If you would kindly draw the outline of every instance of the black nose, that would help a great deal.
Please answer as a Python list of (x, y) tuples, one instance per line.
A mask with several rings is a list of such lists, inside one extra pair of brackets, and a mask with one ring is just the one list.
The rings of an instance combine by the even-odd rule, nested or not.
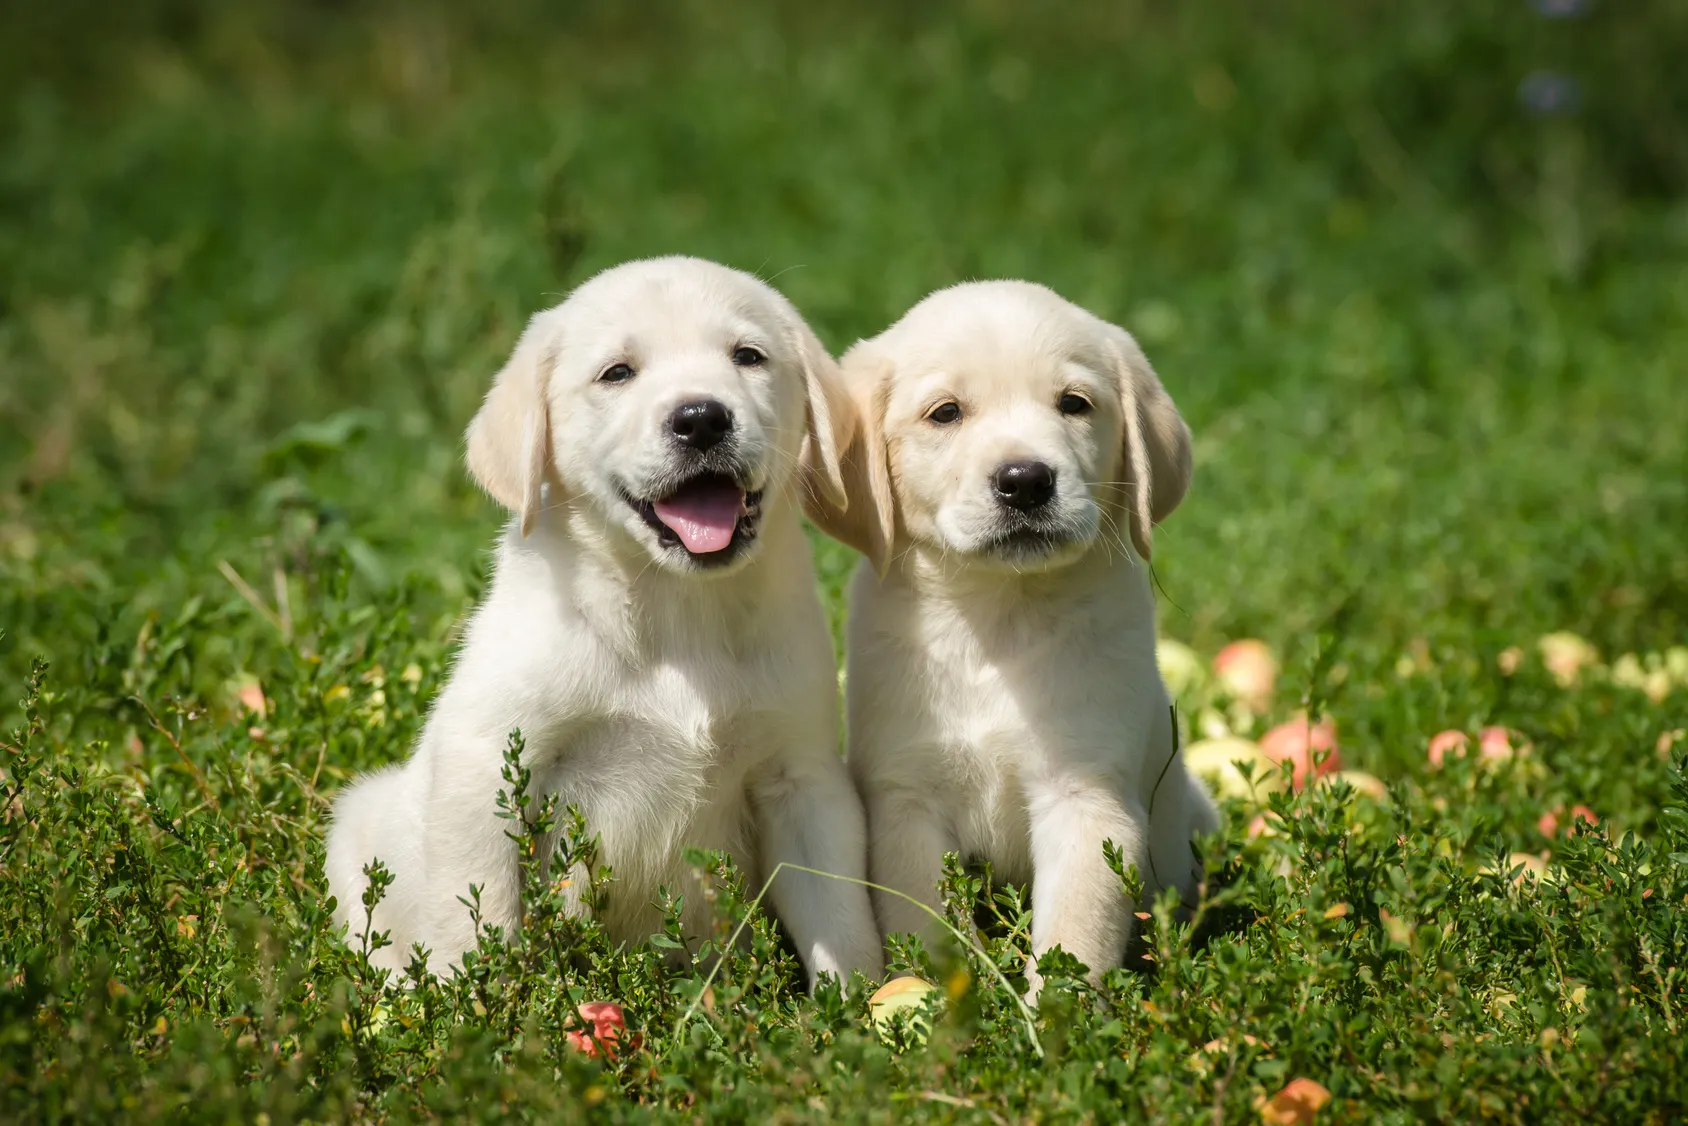
[(672, 433), (681, 443), (700, 451), (707, 450), (717, 445), (730, 433), (733, 423), (732, 413), (723, 403), (713, 398), (682, 403), (670, 416), (669, 425)]
[(1047, 503), (1055, 493), (1056, 473), (1049, 465), (1036, 461), (1015, 461), (999, 466), (992, 479), (998, 500), (1005, 505), (1021, 511), (1030, 511)]

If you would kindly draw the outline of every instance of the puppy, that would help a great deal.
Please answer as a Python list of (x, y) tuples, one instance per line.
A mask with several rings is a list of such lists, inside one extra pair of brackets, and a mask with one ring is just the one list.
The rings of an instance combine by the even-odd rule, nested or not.
[[(816, 523), (867, 557), (854, 582), (848, 638), (848, 759), (868, 812), (870, 878), (936, 909), (942, 858), (946, 850), (989, 861), (1006, 880), (1031, 883), (1033, 955), (1058, 945), (1088, 965), (1093, 980), (1123, 960), (1135, 909), (1104, 859), (1104, 841), (1115, 843), (1152, 893), (1170, 885), (1189, 898), (1201, 876), (1191, 837), (1218, 826), (1213, 804), (1176, 755), (1169, 699), (1156, 667), (1154, 605), (1149, 575), (1152, 528), (1181, 502), (1191, 475), (1190, 432), (1132, 337), (1035, 284), (999, 281), (959, 285), (927, 297), (880, 337), (857, 344), (841, 361), (860, 424), (843, 457), (848, 506), (818, 495), (808, 508)], [(895, 895), (874, 894), (882, 930), (934, 935), (928, 916)], [(1034, 964), (1027, 971), (1034, 997), (1042, 982)]]
[[(376, 965), (402, 970), (415, 942), (431, 951), (431, 968), (457, 966), (478, 935), (462, 898), (477, 884), (483, 919), (512, 933), (521, 921), (518, 857), (495, 804), (508, 734), (519, 728), (536, 790), (580, 807), (616, 877), (600, 919), (615, 939), (637, 942), (660, 929), (657, 888), (687, 892), (683, 845), (725, 850), (756, 888), (781, 860), (861, 879), (865, 865), (864, 815), (837, 749), (836, 667), (799, 518), (801, 492), (811, 488), (843, 507), (834, 421), (848, 418), (834, 362), (788, 301), (752, 276), (694, 258), (633, 261), (596, 276), (529, 324), (467, 433), (467, 464), (480, 485), (515, 514), (499, 543), (494, 577), (409, 762), (370, 773), (338, 797), (324, 862), (337, 922), (363, 937), (365, 865), (378, 856), (396, 877), (370, 924), (393, 940), (373, 957)], [(786, 871), (770, 888), (772, 908), (795, 942), (809, 975), (880, 975), (881, 951), (866, 892), (859, 886)], [(688, 935), (708, 934), (708, 906), (692, 887), (682, 916)]]

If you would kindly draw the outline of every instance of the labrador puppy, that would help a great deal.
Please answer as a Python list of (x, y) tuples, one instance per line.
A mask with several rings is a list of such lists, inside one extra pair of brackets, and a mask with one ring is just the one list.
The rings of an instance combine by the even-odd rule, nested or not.
[[(1214, 806), (1176, 753), (1169, 699), (1155, 662), (1155, 613), (1149, 573), (1152, 528), (1180, 503), (1192, 474), (1189, 430), (1132, 337), (1036, 284), (995, 281), (960, 285), (928, 296), (886, 332), (851, 349), (841, 363), (859, 423), (843, 455), (847, 506), (817, 493), (808, 506), (817, 524), (867, 556), (853, 584), (847, 674), (849, 762), (867, 809), (871, 879), (937, 909), (942, 856), (952, 849), (1032, 888), (1032, 951), (1037, 957), (1057, 945), (1089, 966), (1093, 980), (1122, 962), (1135, 909), (1104, 857), (1104, 841), (1115, 843), (1152, 893), (1170, 885), (1189, 898), (1201, 876), (1191, 839), (1218, 826)], [(877, 917), (884, 931), (934, 934), (927, 915), (896, 896), (876, 893)], [(1034, 964), (1027, 971), (1034, 997), (1042, 981)]]
[[(615, 939), (637, 942), (661, 928), (658, 887), (685, 895), (684, 926), (694, 937), (709, 933), (708, 909), (681, 860), (684, 845), (725, 850), (756, 888), (781, 860), (861, 879), (865, 865), (864, 815), (837, 749), (837, 677), (799, 512), (806, 489), (844, 507), (834, 425), (849, 418), (834, 362), (786, 298), (751, 276), (702, 260), (673, 257), (627, 263), (596, 276), (528, 325), (467, 433), (467, 463), (477, 482), (514, 514), (498, 546), (494, 577), (410, 760), (363, 777), (336, 800), (324, 864), (337, 919), (357, 942), (365, 929), (363, 867), (378, 856), (396, 877), (370, 924), (393, 941), (372, 958), (378, 966), (402, 970), (415, 942), (431, 951), (431, 968), (454, 967), (479, 938), (463, 898), (477, 885), (482, 918), (512, 934), (522, 920), (517, 853), (495, 803), (508, 736), (519, 728), (535, 791), (581, 809), (615, 878), (601, 921)], [(810, 976), (881, 973), (881, 950), (865, 889), (788, 870), (770, 888), (772, 907), (794, 941)]]

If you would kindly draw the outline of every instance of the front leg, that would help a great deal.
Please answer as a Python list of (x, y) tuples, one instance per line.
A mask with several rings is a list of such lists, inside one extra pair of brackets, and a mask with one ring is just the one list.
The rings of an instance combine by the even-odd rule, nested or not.
[(1096, 984), (1104, 972), (1121, 964), (1130, 935), (1133, 905), (1105, 860), (1103, 842), (1110, 839), (1119, 847), (1127, 865), (1144, 866), (1147, 818), (1143, 810), (1122, 800), (1117, 791), (1101, 780), (1061, 778), (1046, 781), (1032, 788), (1030, 807), (1033, 870), (1032, 965), (1027, 966), (1028, 1002), (1034, 1004), (1043, 980), (1034, 962), (1056, 944), (1089, 967), (1089, 981)]
[(424, 943), (430, 948), (432, 968), (460, 969), (463, 953), (475, 947), (479, 938), (471, 911), (459, 898), (468, 899), (470, 886), (477, 885), (482, 924), (501, 927), (507, 941), (514, 938), (520, 925), (522, 910), (519, 866), (516, 845), (506, 834), (514, 824), (499, 817), (496, 795), (502, 788), (502, 740), (472, 737), (453, 740), (439, 739), (432, 748), (432, 786), (420, 815), (425, 828), (424, 851), (429, 891), (425, 911), (427, 925)]
[(939, 891), (945, 852), (958, 850), (958, 843), (926, 798), (895, 789), (870, 790), (865, 801), (869, 833), (869, 868), (871, 881), (892, 892), (874, 889), (873, 897), (878, 921), (883, 934), (908, 933), (919, 936), (931, 951), (946, 932), (934, 916), (943, 917), (943, 905)]
[(774, 772), (752, 785), (752, 798), (757, 816), (763, 871), (771, 876), (782, 862), (848, 877), (840, 881), (789, 869), (774, 876), (770, 891), (775, 916), (786, 926), (805, 963), (812, 991), (824, 972), (846, 983), (853, 970), (874, 981), (883, 974), (883, 959), (866, 888), (860, 882), (865, 876), (866, 836), (860, 801), (840, 762), (829, 755), (807, 761), (782, 763)]

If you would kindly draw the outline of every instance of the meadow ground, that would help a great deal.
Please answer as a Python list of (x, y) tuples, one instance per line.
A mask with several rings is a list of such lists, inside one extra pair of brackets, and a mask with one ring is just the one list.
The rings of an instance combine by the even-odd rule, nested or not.
[[(1688, 15), (1680, 4), (1089, 4), (484, 6), (176, 3), (9, 5), (0, 17), (0, 630), (0, 1116), (13, 1121), (682, 1120), (1294, 1121), (1278, 1092), (1309, 1079), (1331, 1095), (1317, 1121), (1673, 1121), (1688, 1111), (1688, 792), (1681, 774), (1688, 676), (1667, 666), (1688, 632)], [(1021, 901), (957, 873), (955, 917), (984, 917), (980, 949), (902, 953), (945, 991), (917, 1027), (872, 1028), (860, 995), (807, 998), (766, 920), (713, 983), (658, 968), (660, 943), (616, 951), (533, 887), (531, 938), (453, 982), (397, 993), (332, 938), (319, 868), (326, 803), (353, 772), (404, 756), (484, 576), (498, 515), (462, 473), (460, 432), (525, 318), (597, 268), (662, 251), (700, 253), (774, 278), (836, 348), (880, 328), (929, 289), (972, 276), (1040, 280), (1138, 333), (1198, 436), (1196, 485), (1156, 540), (1162, 632), (1206, 658), (1239, 636), (1270, 641), (1285, 670), (1253, 733), (1306, 707), (1335, 721), (1346, 762), (1390, 784), (1380, 801), (1337, 787), (1272, 797), (1265, 830), (1230, 804), (1201, 939), (1145, 906), (1146, 956), (1092, 992), (1057, 967), (1031, 1026), (987, 966), (1015, 976), (1025, 944)], [(570, 1048), (579, 1003), (622, 1003), (631, 1031), (608, 1060)], [(1507, 728), (1512, 757), (1426, 759), (1435, 732)], [(1562, 629), (1587, 638), (1600, 659), (1563, 684), (1536, 643)], [(850, 554), (817, 538), (817, 561), (835, 614)], [(717, 869), (723, 928), (743, 917), (748, 895)], [(1212, 682), (1195, 682), (1181, 700), (1197, 735)], [(1599, 827), (1565, 829), (1577, 803)]]

